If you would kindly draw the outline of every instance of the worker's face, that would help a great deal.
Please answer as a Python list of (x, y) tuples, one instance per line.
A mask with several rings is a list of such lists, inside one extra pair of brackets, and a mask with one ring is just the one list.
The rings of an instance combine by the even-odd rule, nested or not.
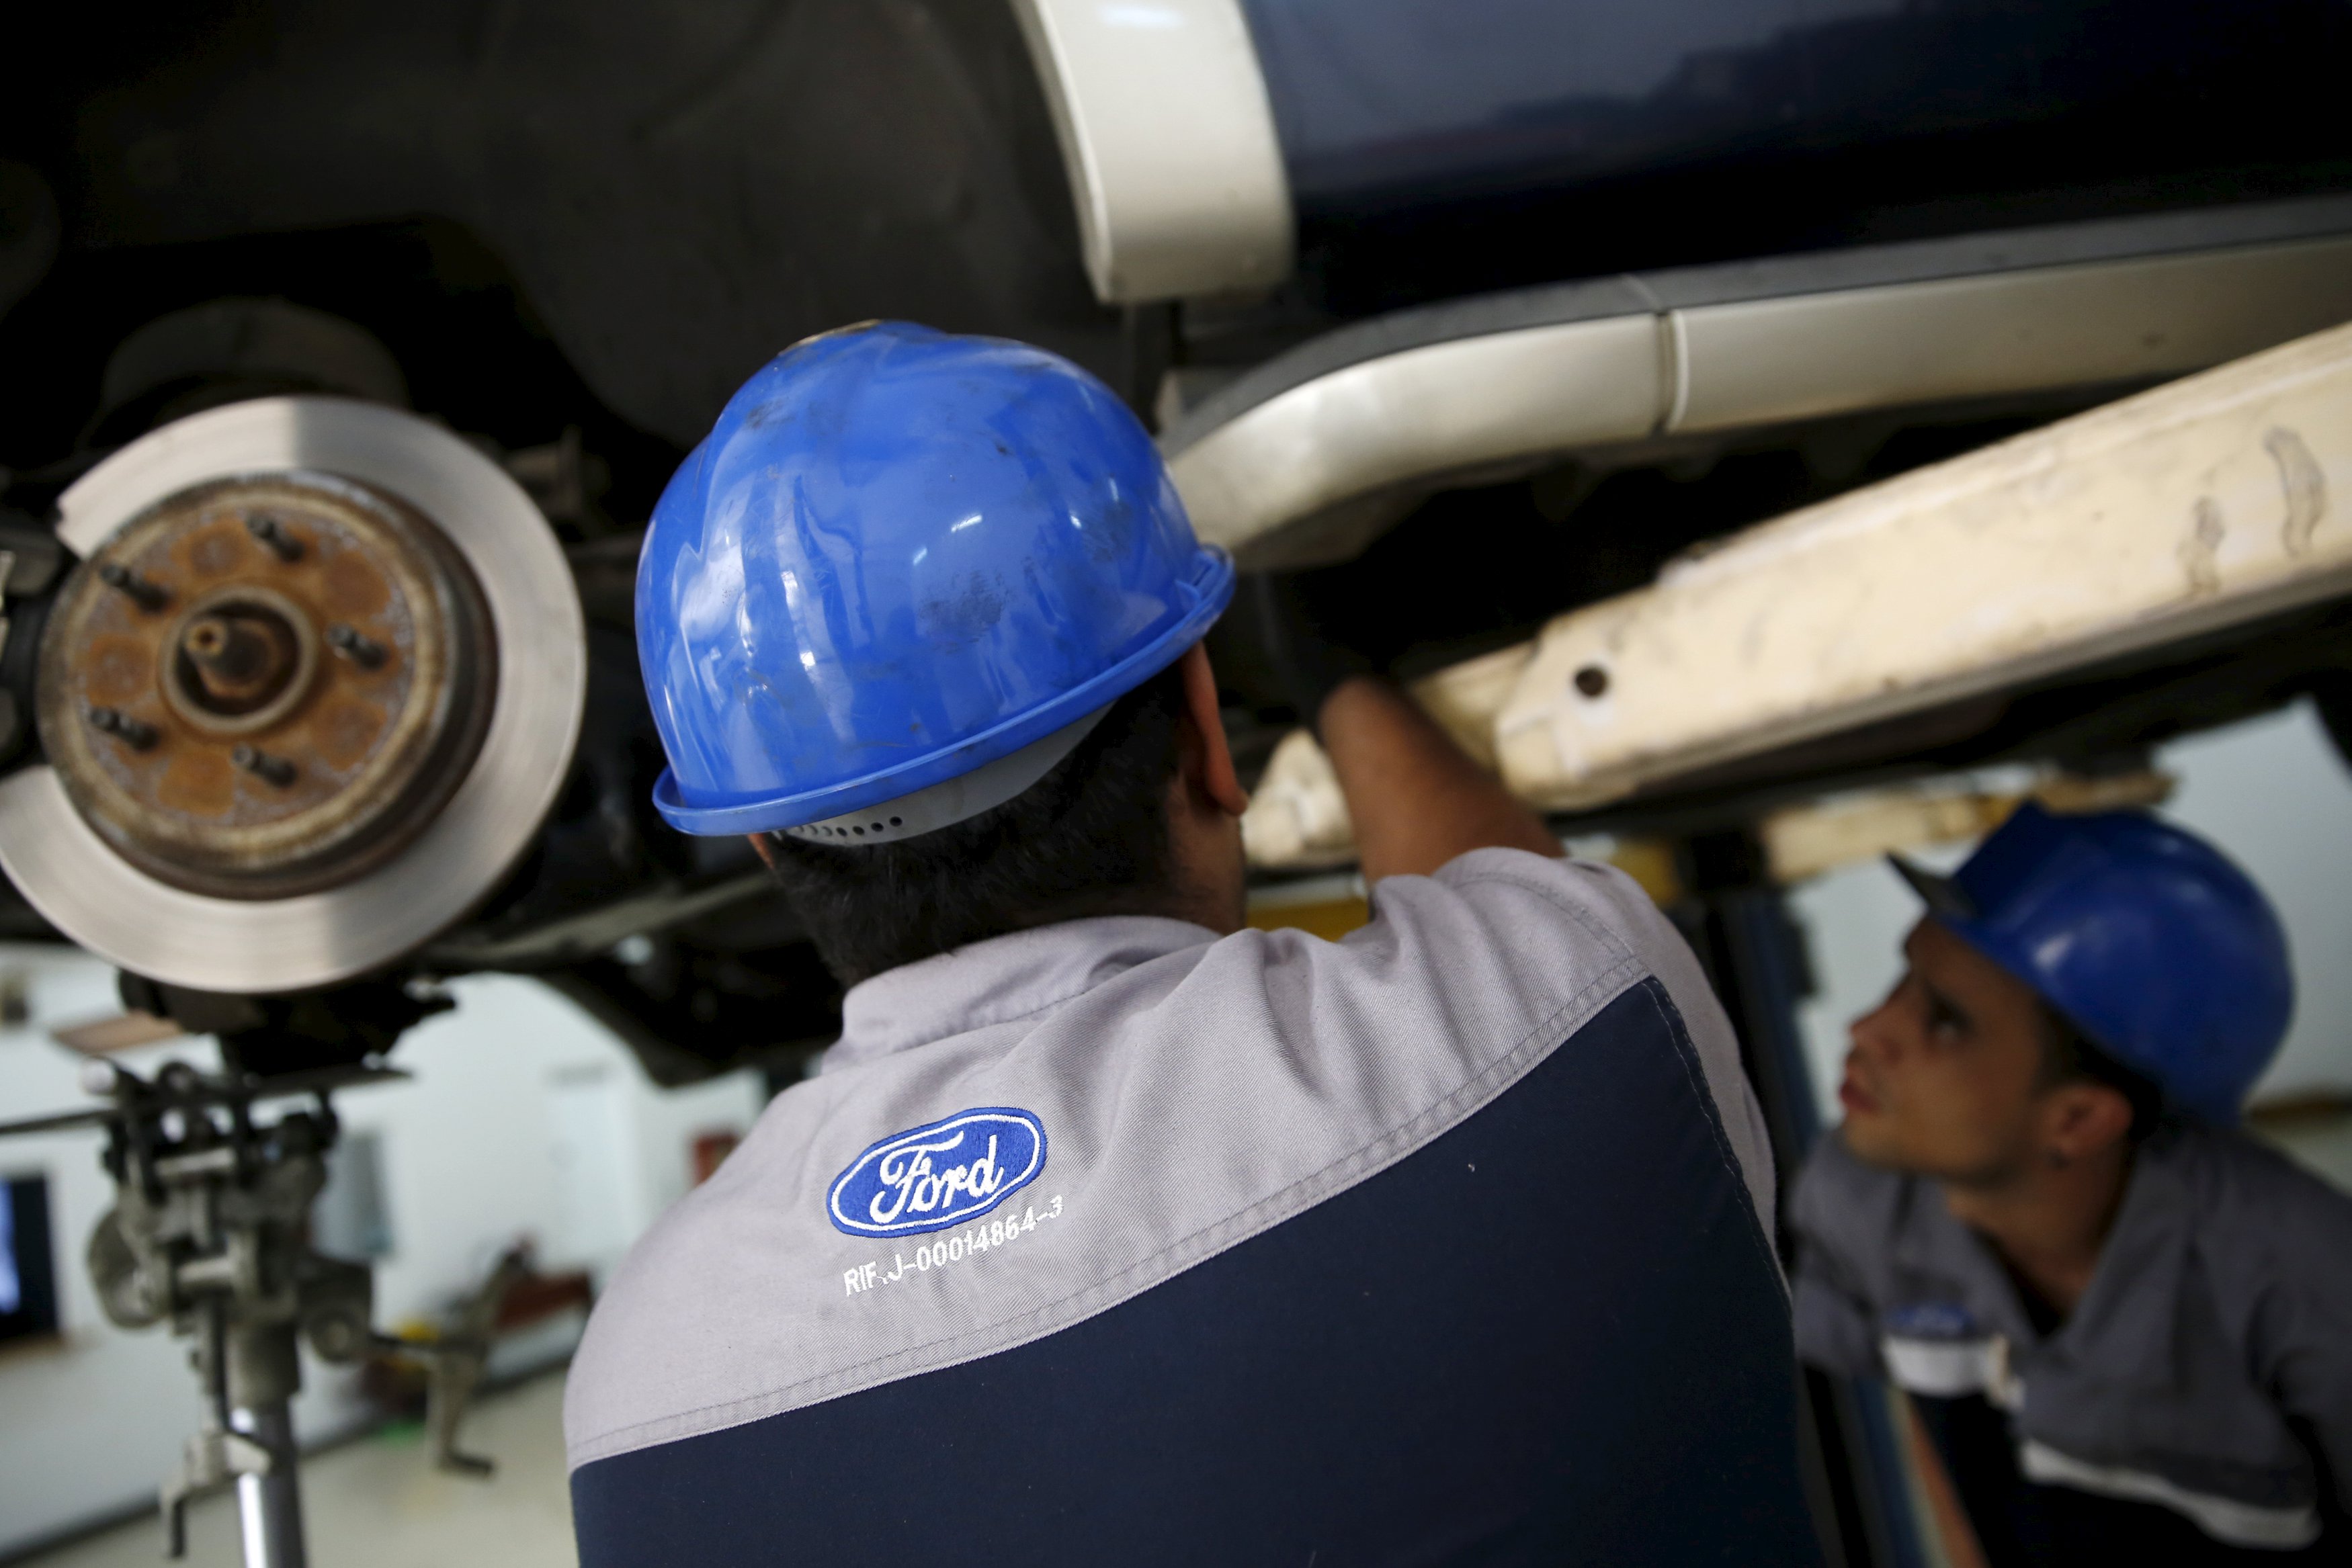
[(2000, 1182), (2037, 1156), (2048, 1118), (2044, 1026), (2034, 992), (1948, 930), (1932, 920), (1922, 920), (1906, 938), (1907, 972), (1882, 1004), (1850, 1025), (1851, 1043), (1839, 1095), (1846, 1113), (1842, 1134), (1848, 1150), (1865, 1162), (1955, 1182)]

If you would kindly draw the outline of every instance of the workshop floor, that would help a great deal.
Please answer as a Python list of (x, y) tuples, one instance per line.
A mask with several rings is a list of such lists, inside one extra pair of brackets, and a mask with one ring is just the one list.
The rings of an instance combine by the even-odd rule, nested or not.
[[(305, 1463), (303, 1482), (307, 1532), (312, 1568), (575, 1568), (561, 1432), (562, 1375), (558, 1371), (483, 1397), (466, 1417), (465, 1448), (497, 1458), (499, 1472), (484, 1483), (431, 1470), (422, 1441), (414, 1436), (370, 1437), (330, 1450)], [(150, 1515), (26, 1561), (21, 1568), (153, 1568), (163, 1560), (161, 1521)], [(240, 1562), (234, 1500), (226, 1496), (208, 1499), (192, 1511), (186, 1568), (235, 1568)]]

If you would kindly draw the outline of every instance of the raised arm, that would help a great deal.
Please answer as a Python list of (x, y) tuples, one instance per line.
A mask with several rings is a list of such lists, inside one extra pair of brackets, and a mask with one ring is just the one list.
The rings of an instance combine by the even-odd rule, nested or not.
[(1507, 793), (1499, 779), (1475, 762), (1411, 699), (1384, 678), (1359, 674), (1341, 681), (1323, 700), (1317, 727), (1340, 782), (1354, 823), (1363, 874), (1368, 882), (1396, 874), (1425, 874), (1474, 848), (1511, 847), (1556, 857), (1564, 851), (1538, 816)]

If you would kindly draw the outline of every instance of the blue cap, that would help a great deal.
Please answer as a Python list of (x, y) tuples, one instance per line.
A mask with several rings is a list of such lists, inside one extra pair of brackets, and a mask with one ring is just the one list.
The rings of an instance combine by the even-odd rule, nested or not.
[(2126, 811), (2061, 817), (2027, 801), (1950, 878), (1937, 877), (1893, 856), (1895, 866), (1927, 902), (1931, 915), (2040, 995), (2102, 1049), (2160, 1085), (2171, 1104), (2216, 1124), (2232, 1123), (2253, 1083), (2281, 1046), (2293, 1011), (2294, 984), (2284, 934), (2272, 906), (2249, 877), (2203, 840), (2143, 813)]
[(783, 831), (856, 842), (910, 836), (1008, 799), (1057, 760), (1108, 705), (1171, 664), (1202, 636), (1233, 595), (1234, 569), (1224, 551), (1199, 544), (1150, 435), (1101, 382), (1055, 354), (1004, 340), (951, 336), (905, 323), (874, 323), (807, 339), (770, 361), (737, 392), (658, 501), (639, 563), (635, 611), (642, 670), (669, 763), (654, 793), (665, 820), (690, 834)]

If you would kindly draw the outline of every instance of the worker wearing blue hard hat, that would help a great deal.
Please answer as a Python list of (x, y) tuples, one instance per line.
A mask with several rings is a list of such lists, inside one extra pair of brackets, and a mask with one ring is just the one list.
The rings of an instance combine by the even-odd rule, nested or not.
[(2270, 904), (2245, 874), (2201, 839), (2139, 812), (2060, 817), (2026, 803), (1948, 879), (1895, 862), (1928, 910), (1906, 940), (1906, 974), (1882, 1004), (1854, 1023), (1840, 1095), (1845, 1120), (1807, 1162), (1792, 1209), (1801, 1243), (1794, 1312), (1801, 1355), (1836, 1373), (1883, 1376), (1908, 1391), (1933, 1437), (1990, 1563), (2341, 1561), (2351, 1545), (2340, 1488), (2352, 1480), (2352, 1200), (2234, 1130), (2245, 1097), (2284, 1039), (2294, 992), (2284, 936)]
[(1147, 433), (1092, 376), (1034, 347), (876, 323), (795, 345), (745, 384), (659, 502), (639, 570), (638, 643), (669, 763), (656, 801), (687, 832), (751, 834), (845, 992), (842, 1034), (811, 1078), (782, 1092), (720, 1171), (659, 1223), (607, 1285), (571, 1375), (565, 1415), (583, 1564), (845, 1562), (1131, 1563), (1817, 1560), (1798, 1474), (1788, 1301), (1773, 1260), (1771, 1159), (1727, 1023), (1681, 939), (1624, 876), (1562, 858), (1558, 840), (1399, 692), (1293, 617), (1280, 656), (1349, 795), (1375, 918), (1342, 941), (1245, 926), (1241, 791), (1202, 636), (1235, 592), (1232, 561), (1197, 539)]

